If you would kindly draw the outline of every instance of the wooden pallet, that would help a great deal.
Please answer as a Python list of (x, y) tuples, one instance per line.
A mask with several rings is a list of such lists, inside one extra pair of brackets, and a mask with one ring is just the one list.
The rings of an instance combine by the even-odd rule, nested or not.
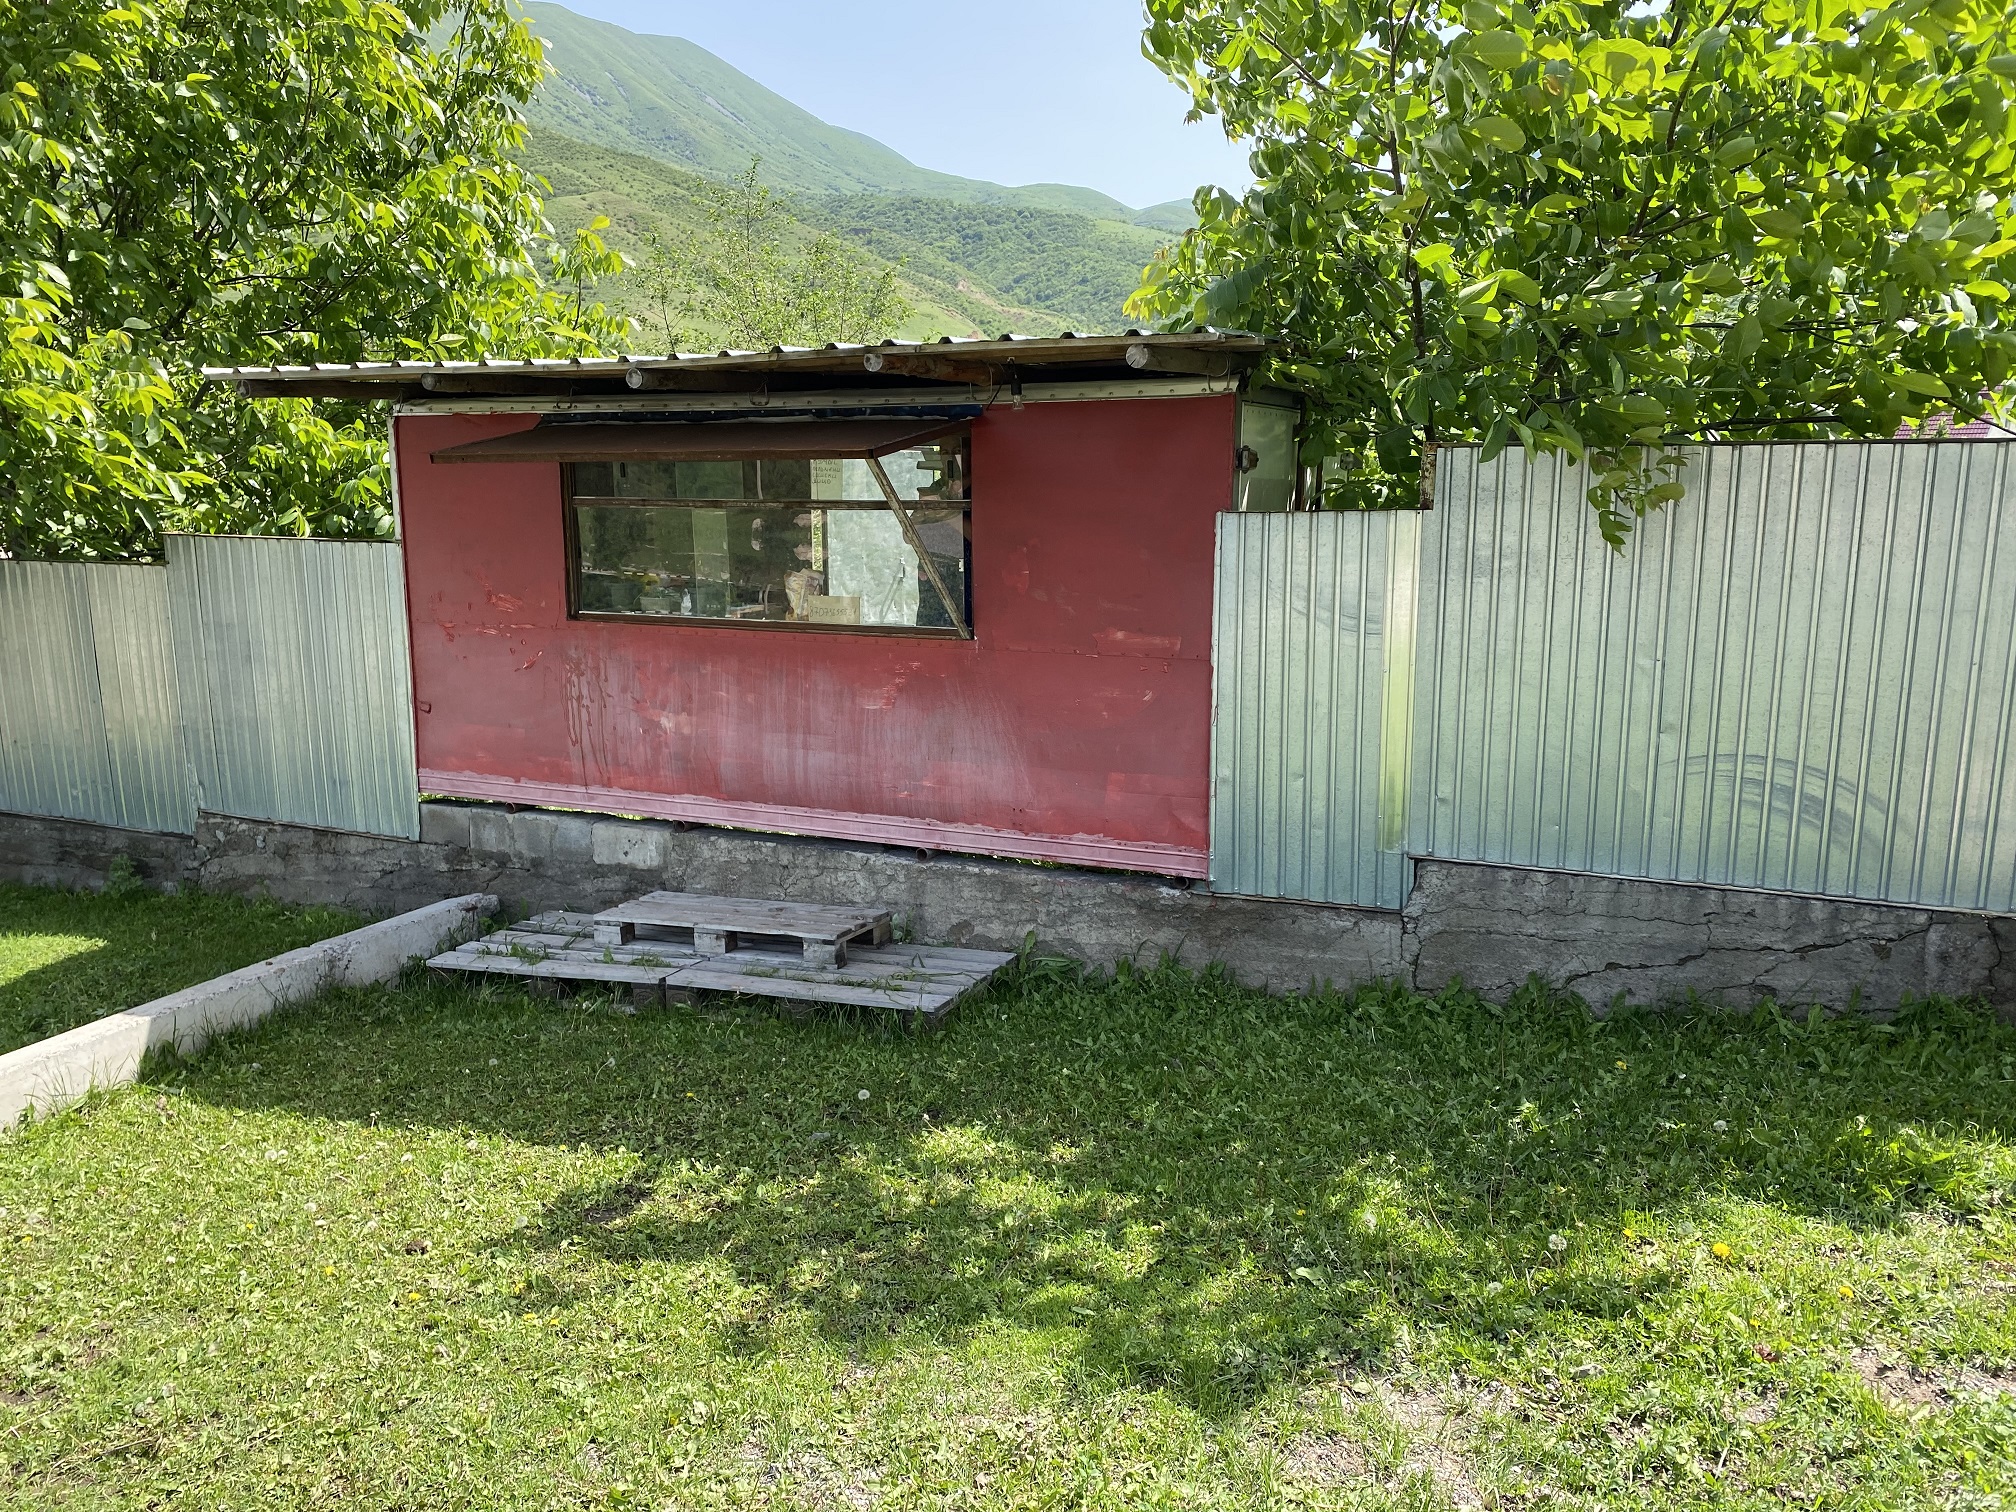
[(763, 900), (720, 897), (660, 891), (595, 914), (595, 943), (610, 946), (626, 945), (637, 939), (681, 939), (702, 955), (723, 955), (760, 941), (756, 948), (778, 948), (794, 940), (807, 965), (831, 967), (847, 962), (849, 945), (857, 941), (872, 948), (887, 945), (892, 935), (889, 912)]
[(745, 936), (736, 950), (709, 953), (677, 940), (639, 938), (608, 944), (597, 939), (607, 916), (560, 912), (542, 915), (432, 958), (427, 965), (442, 970), (507, 976), (542, 982), (575, 982), (629, 987), (641, 1002), (687, 1001), (697, 992), (720, 992), (792, 1001), (888, 1008), (934, 1020), (1014, 958), (1009, 953), (901, 944), (854, 945), (840, 963), (816, 965), (796, 943), (770, 949), (752, 948)]

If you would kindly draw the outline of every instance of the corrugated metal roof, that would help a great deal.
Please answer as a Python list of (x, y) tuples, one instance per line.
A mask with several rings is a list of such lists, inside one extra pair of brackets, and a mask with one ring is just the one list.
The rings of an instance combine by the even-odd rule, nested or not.
[(526, 385), (618, 384), (637, 389), (676, 387), (680, 375), (791, 374), (848, 375), (865, 384), (899, 377), (973, 381), (985, 373), (1065, 368), (1109, 367), (1154, 374), (1234, 373), (1259, 361), (1271, 343), (1248, 333), (1200, 329), (1192, 332), (1160, 333), (1131, 330), (1109, 334), (1063, 333), (1055, 337), (1032, 337), (1008, 333), (992, 338), (943, 337), (932, 340), (720, 351), (711, 353), (631, 354), (594, 357), (321, 363), (204, 367), (204, 376), (211, 381), (247, 384), (262, 392), (308, 391), (335, 383), (362, 389), (415, 387), (448, 392), (479, 392), (492, 380), (521, 392)]

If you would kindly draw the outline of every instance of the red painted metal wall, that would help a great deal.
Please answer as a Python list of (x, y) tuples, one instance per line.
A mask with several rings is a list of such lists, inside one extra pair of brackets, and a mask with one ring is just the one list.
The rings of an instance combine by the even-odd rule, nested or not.
[(422, 788), (433, 792), (1197, 876), (1206, 875), (1214, 519), (1230, 495), (1236, 400), (1219, 397), (1042, 404), (990, 411), (973, 426), (972, 641), (568, 620), (560, 474), (557, 464), (432, 464), (432, 450), (529, 426), (531, 416), (403, 416), (396, 427)]

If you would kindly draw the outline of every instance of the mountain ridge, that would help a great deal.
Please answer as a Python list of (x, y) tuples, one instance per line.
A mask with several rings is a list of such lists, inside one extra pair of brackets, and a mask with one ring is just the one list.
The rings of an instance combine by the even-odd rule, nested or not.
[[(897, 265), (903, 293), (913, 306), (912, 318), (896, 333), (905, 336), (1028, 334), (1112, 328), (1125, 324), (1121, 306), (1166, 235), (1135, 226), (1031, 207), (864, 194), (823, 197), (791, 195), (786, 202), (804, 238), (830, 230), (874, 262)], [(548, 213), (558, 224), (585, 223), (606, 215), (605, 240), (632, 259), (644, 255), (650, 234), (673, 235), (699, 227), (705, 176), (640, 154), (623, 152), (534, 127), (520, 159), (549, 182)], [(651, 327), (654, 316), (634, 275), (621, 273), (602, 292), (612, 305)]]
[(548, 0), (525, 0), (524, 10), (545, 46), (553, 72), (526, 109), (531, 125), (592, 145), (641, 156), (711, 178), (732, 179), (760, 159), (762, 178), (774, 188), (821, 198), (866, 195), (1025, 207), (1162, 231), (1180, 231), (1195, 221), (1187, 201), (1177, 201), (1136, 209), (1090, 187), (1060, 184), (1002, 185), (920, 167), (870, 136), (825, 122), (698, 45), (680, 37), (641, 34), (573, 12)]

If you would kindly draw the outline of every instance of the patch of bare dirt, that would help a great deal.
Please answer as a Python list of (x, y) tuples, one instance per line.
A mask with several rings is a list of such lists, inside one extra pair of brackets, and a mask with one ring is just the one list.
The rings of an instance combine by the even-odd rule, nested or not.
[(1289, 1478), (1308, 1484), (1329, 1487), (1350, 1485), (1376, 1476), (1362, 1448), (1345, 1436), (1338, 1434), (1305, 1434), (1290, 1442), (1284, 1452), (1284, 1471)]
[(880, 1479), (879, 1472), (865, 1469), (845, 1471), (816, 1450), (795, 1452), (773, 1459), (760, 1442), (752, 1438), (743, 1444), (740, 1453), (765, 1487), (783, 1488), (797, 1505), (837, 1512), (863, 1512), (875, 1502), (874, 1486)]
[(2000, 1394), (2016, 1396), (2016, 1372), (1969, 1367), (1944, 1376), (1916, 1370), (1906, 1362), (1885, 1356), (1873, 1349), (1857, 1350), (1849, 1357), (1859, 1377), (1889, 1408), (1907, 1413), (1925, 1409), (1948, 1407), (1964, 1395)]
[(1341, 1383), (1338, 1396), (1347, 1409), (1376, 1404), (1401, 1432), (1406, 1447), (1397, 1468), (1382, 1469), (1364, 1447), (1365, 1441), (1341, 1433), (1303, 1434), (1284, 1447), (1285, 1472), (1289, 1478), (1309, 1485), (1340, 1486), (1369, 1480), (1391, 1491), (1410, 1480), (1426, 1477), (1459, 1509), (1482, 1509), (1487, 1503), (1473, 1473), (1466, 1449), (1478, 1415), (1503, 1409), (1510, 1405), (1510, 1393), (1495, 1387), (1476, 1392), (1444, 1394), (1434, 1390), (1382, 1380), (1356, 1380)]

